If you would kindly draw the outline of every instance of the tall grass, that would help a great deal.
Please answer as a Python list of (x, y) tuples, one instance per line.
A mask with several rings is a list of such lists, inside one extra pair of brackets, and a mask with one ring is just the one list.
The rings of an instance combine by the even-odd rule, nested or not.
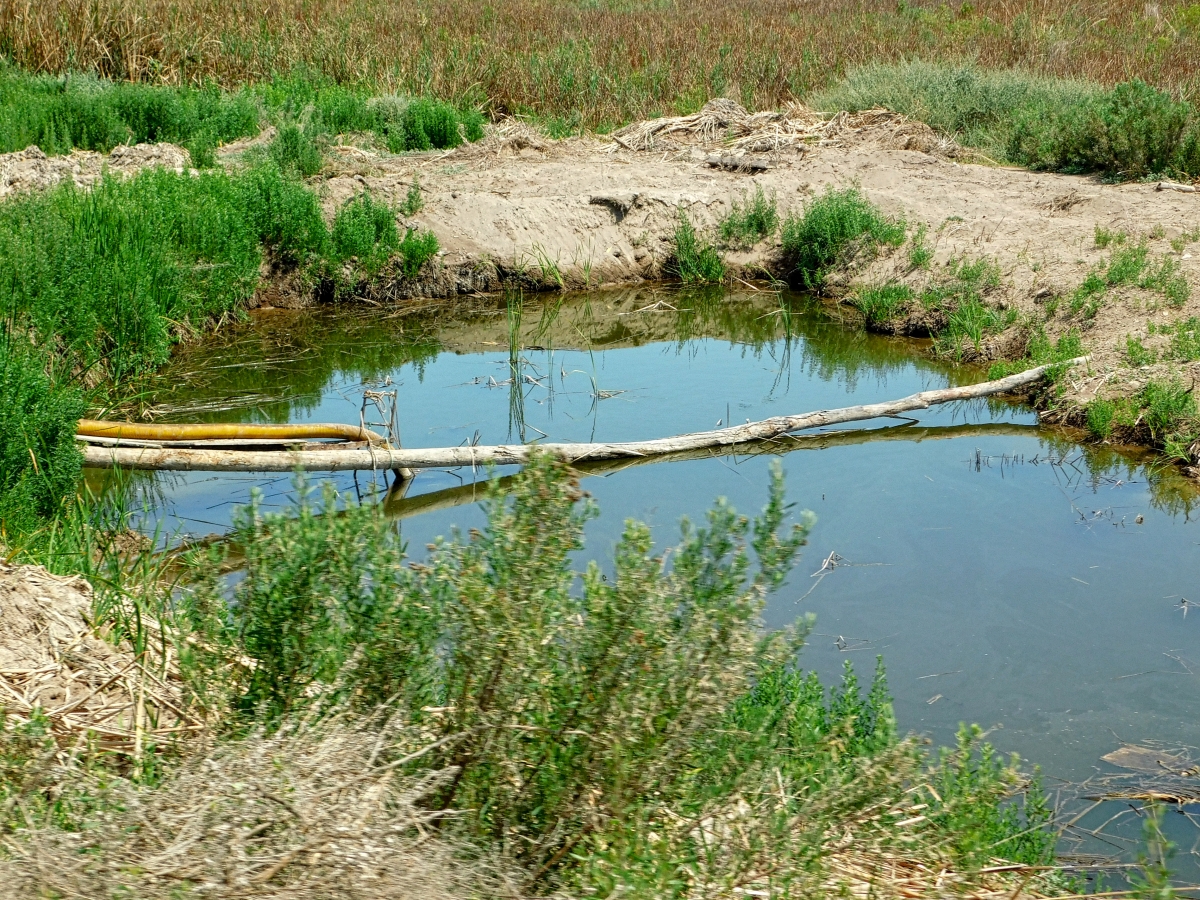
[(924, 2), (868, 4), (855, 0), (817, 0), (800, 8), (780, 0), (697, 0), (688, 4), (609, 2), (586, 0), (428, 0), (418, 6), (374, 0), (291, 0), (249, 5), (208, 0), (0, 0), (0, 47), (22, 67), (47, 73), (78, 69), (121, 79), (193, 84), (212, 78), (227, 86), (264, 81), (296, 69), (320, 73), (344, 84), (367, 83), (376, 91), (448, 98), (458, 103), (487, 103), (492, 112), (533, 113), (571, 129), (612, 125), (663, 113), (694, 111), (711, 96), (728, 95), (759, 109), (772, 108), (830, 85), (858, 65), (919, 59), (947, 64), (972, 58), (981, 68), (1022, 69), (1043, 77), (1078, 78), (1109, 86), (1134, 77), (1181, 95), (1194, 91), (1200, 71), (1200, 17), (1190, 0), (1166, 0), (1150, 5), (1112, 0), (978, 0), (967, 5)]
[(52, 356), (32, 346), (24, 336), (15, 334), (7, 322), (0, 330), (0, 546), (13, 536), (30, 532), (60, 512), (63, 500), (73, 492), (81, 471), (82, 457), (74, 445), (75, 425), (85, 410), (84, 393), (59, 370), (61, 366)]
[(69, 185), (0, 203), (0, 321), (3, 325), (0, 366), (0, 431), (0, 518), (11, 537), (51, 514), (72, 490), (79, 468), (71, 424), (83, 414), (86, 402), (165, 362), (175, 344), (224, 317), (238, 315), (255, 291), (263, 265), (304, 273), (313, 280), (343, 278), (339, 264), (352, 258), (361, 272), (375, 272), (391, 257), (404, 277), (414, 276), (439, 249), (432, 232), (411, 230), (399, 241), (392, 209), (363, 195), (340, 210), (331, 233), (324, 221), (316, 194), (294, 176), (266, 163), (232, 174), (211, 172), (192, 177), (159, 170), (147, 171), (130, 180), (106, 179), (87, 192)]

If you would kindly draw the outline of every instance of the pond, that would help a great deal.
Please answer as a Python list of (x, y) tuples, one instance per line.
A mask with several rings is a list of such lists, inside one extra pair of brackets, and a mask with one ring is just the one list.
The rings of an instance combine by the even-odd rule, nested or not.
[[(1041, 427), (1033, 410), (1006, 401), (934, 407), (904, 420), (884, 420), (791, 442), (781, 448), (790, 499), (818, 517), (800, 564), (766, 610), (768, 625), (783, 625), (810, 611), (817, 623), (801, 661), (833, 682), (847, 659), (865, 676), (883, 654), (901, 728), (947, 743), (964, 720), (992, 728), (991, 741), (1040, 765), (1050, 786), (1116, 770), (1098, 758), (1126, 743), (1200, 746), (1195, 673), (1200, 670), (1200, 608), (1188, 616), (1200, 549), (1193, 484), (1144, 453), (1079, 443), (1079, 434)], [(648, 439), (784, 414), (899, 398), (920, 390), (984, 379), (985, 371), (936, 361), (921, 342), (872, 336), (838, 321), (808, 297), (774, 292), (640, 288), (542, 299), (485, 300), (435, 313), (357, 307), (262, 313), (182, 352), (148, 389), (156, 417), (177, 421), (359, 421), (364, 390), (396, 390), (404, 446)], [(629, 516), (649, 522), (661, 547), (677, 540), (680, 517), (700, 518), (716, 496), (726, 496), (741, 512), (756, 512), (766, 499), (770, 454), (733, 454), (590, 470), (583, 483), (602, 511), (588, 527), (588, 555), (605, 560)], [(189, 473), (146, 476), (135, 481), (147, 505), (142, 526), (163, 535), (220, 533), (256, 487), (268, 506), (284, 508), (295, 499), (291, 476)], [(477, 500), (486, 471), (421, 471), (403, 495), (369, 473), (324, 475), (350, 496), (380, 499), (398, 520), (414, 556), (434, 537), (484, 522)]]

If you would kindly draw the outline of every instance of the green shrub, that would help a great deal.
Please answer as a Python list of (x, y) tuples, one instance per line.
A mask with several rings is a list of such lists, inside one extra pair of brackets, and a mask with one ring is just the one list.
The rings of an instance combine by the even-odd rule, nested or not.
[(409, 228), (397, 248), (398, 253), (401, 259), (401, 271), (405, 276), (410, 278), (415, 277), (426, 263), (435, 257), (439, 250), (439, 243), (435, 234), (429, 230)]
[(280, 261), (290, 265), (301, 264), (324, 252), (328, 242), (328, 230), (323, 219), (319, 201), (315, 194), (294, 178), (287, 177), (274, 166), (262, 165), (250, 170), (236, 180), (242, 194), (248, 222), (254, 235), (275, 252)]
[(885, 107), (920, 121), (999, 162), (1008, 162), (1051, 171), (1100, 173), (1111, 178), (1132, 178), (1166, 172), (1200, 175), (1200, 118), (1190, 106), (1136, 79), (1108, 89), (1094, 83), (1056, 78), (1018, 70), (984, 70), (977, 66), (913, 61), (904, 63), (872, 64), (851, 71), (841, 82), (813, 96), (809, 102), (820, 109), (835, 111)]
[(108, 152), (115, 144), (170, 141), (188, 147), (195, 167), (213, 165), (212, 151), (217, 143), (259, 133), (259, 108), (247, 91), (223, 92), (215, 88), (168, 87), (105, 81), (77, 73), (63, 76), (32, 75), (0, 63), (0, 152), (11, 152), (35, 144), (51, 156), (77, 149)]
[(1005, 764), (990, 744), (983, 740), (984, 733), (980, 727), (962, 725), (959, 730), (955, 747), (941, 749), (934, 785), (941, 802), (930, 815), (945, 832), (954, 846), (955, 855), (967, 865), (986, 866), (997, 856), (1031, 865), (1048, 865), (1053, 863), (1056, 837), (1051, 825), (1053, 815), (1037, 774), (1023, 790), (1023, 801), (1020, 805), (1001, 802), (1021, 787), (1015, 755)]
[(898, 246), (904, 241), (905, 229), (903, 222), (887, 218), (854, 187), (837, 190), (831, 187), (805, 207), (802, 215), (789, 215), (782, 225), (782, 245), (785, 258), (792, 268), (789, 277), (806, 289), (820, 289), (833, 268), (844, 262), (851, 253), (880, 243)]
[(389, 150), (394, 153), (452, 148), (464, 143), (477, 141), (483, 137), (483, 116), (476, 109), (460, 110), (451, 104), (427, 98), (382, 97), (372, 102), (369, 107), (374, 117), (373, 129), (383, 137)]
[(699, 235), (682, 207), (679, 212), (679, 220), (674, 233), (674, 250), (672, 258), (667, 267), (668, 271), (675, 275), (686, 284), (713, 283), (722, 281), (725, 276), (725, 264), (718, 249), (708, 241)]
[(1156, 438), (1179, 429), (1185, 420), (1193, 416), (1196, 410), (1194, 398), (1190, 388), (1186, 388), (1177, 381), (1164, 382), (1150, 381), (1137, 397), (1143, 408), (1143, 420)]
[(776, 198), (773, 192), (768, 198), (760, 185), (756, 185), (754, 193), (752, 197), (732, 201), (730, 212), (720, 221), (718, 229), (721, 240), (726, 245), (743, 248), (747, 248), (773, 235), (779, 224)]
[[(0, 537), (3, 543), (30, 532), (59, 512), (63, 498), (74, 492), (82, 468), (82, 458), (74, 439), (77, 421), (87, 410), (81, 390), (54, 378), (53, 360), (10, 332), (10, 326), (0, 328)], [(0, 798), (4, 787), (0, 782)]]
[(405, 216), (410, 217), (416, 215), (423, 207), (423, 197), (419, 179), (415, 174), (413, 180), (406, 194), (405, 199), (401, 205), (400, 212)]
[[(815, 676), (794, 667), (803, 629), (765, 632), (760, 618), (768, 593), (782, 585), (812, 522), (786, 527), (782, 474), (774, 468), (767, 507), (752, 521), (719, 500), (699, 529), (684, 521), (680, 547), (656, 553), (647, 526), (629, 521), (606, 573), (595, 563), (574, 571), (593, 506), (582, 499), (565, 462), (536, 454), (503, 494), (499, 480), (488, 487), (486, 528), (436, 543), (425, 563), (404, 566), (402, 542), (377, 508), (339, 504), (331, 487), (318, 507), (302, 496), (292, 513), (266, 513), (256, 504), (238, 516), (233, 538), (244, 574), (230, 592), (216, 574), (221, 550), (204, 557), (203, 580), (180, 599), (196, 632), (184, 645), (183, 668), (191, 688), (215, 712), (225, 702), (245, 721), (312, 721), (324, 706), (375, 712), (378, 701), (395, 698), (387, 719), (419, 730), (426, 749), (407, 774), (438, 772), (421, 803), (430, 810), (457, 810), (443, 831), (503, 855), (529, 875), (528, 892), (610, 896), (618, 885), (637, 886), (641, 896), (669, 896), (687, 875), (729, 886), (765, 862), (794, 884), (807, 873), (820, 885), (818, 850), (848, 816), (867, 829), (880, 808), (907, 809), (918, 799), (938, 830), (923, 836), (975, 861), (1003, 840), (1008, 858), (1041, 864), (1054, 834), (1045, 828), (1041, 793), (1031, 789), (1021, 809), (1005, 807), (1019, 780), (972, 732), (926, 776), (915, 743), (899, 741), (882, 665), (865, 693), (851, 667), (828, 696)], [(711, 854), (694, 823), (731, 809), (741, 809), (737, 852)], [(872, 839), (890, 841), (896, 831), (884, 821)]]
[(1118, 406), (1113, 401), (1100, 398), (1089, 401), (1086, 407), (1086, 423), (1089, 432), (1098, 438), (1107, 439), (1111, 433)]
[(855, 294), (850, 302), (863, 313), (868, 326), (875, 326), (888, 321), (906, 308), (910, 302), (916, 299), (916, 295), (909, 286), (902, 284), (887, 284), (885, 285), (862, 289)]
[(365, 192), (349, 200), (337, 213), (331, 234), (334, 253), (341, 262), (353, 257), (358, 259), (360, 265), (368, 269), (378, 268), (400, 245), (394, 212), (386, 204), (376, 202)]
[(1117, 85), (1112, 91), (1076, 105), (1053, 107), (1037, 104), (1018, 111), (1009, 149), (1010, 158), (1032, 168), (1069, 172), (1099, 172), (1115, 178), (1133, 178), (1167, 171), (1185, 162), (1184, 136), (1193, 113), (1189, 105), (1172, 99), (1169, 95), (1138, 80)]
[(1195, 316), (1177, 323), (1170, 327), (1171, 338), (1168, 350), (1170, 357), (1181, 362), (1189, 362), (1200, 359), (1200, 320)]
[(1190, 285), (1186, 277), (1182, 274), (1180, 262), (1169, 257), (1163, 257), (1157, 265), (1149, 264), (1145, 267), (1138, 282), (1140, 287), (1161, 293), (1171, 306), (1182, 307), (1190, 297)]
[(288, 123), (279, 127), (278, 131), (269, 148), (269, 157), (282, 172), (308, 178), (320, 171), (323, 161), (323, 156), (310, 133), (294, 123)]
[(1156, 359), (1154, 352), (1145, 347), (1141, 340), (1129, 334), (1126, 340), (1126, 348), (1125, 355), (1130, 365), (1137, 367), (1153, 364)]

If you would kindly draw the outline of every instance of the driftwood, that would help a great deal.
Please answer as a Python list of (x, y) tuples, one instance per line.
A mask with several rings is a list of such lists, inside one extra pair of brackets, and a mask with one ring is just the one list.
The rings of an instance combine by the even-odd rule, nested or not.
[[(282, 451), (251, 451), (105, 446), (83, 446), (86, 465), (184, 471), (288, 471), (298, 468), (327, 471), (408, 469), (524, 464), (532, 451), (551, 452), (570, 462), (640, 458), (774, 440), (795, 431), (881, 417), (890, 417), (944, 403), (974, 399), (1011, 391), (1037, 382), (1051, 366), (1047, 364), (994, 381), (922, 392), (894, 401), (773, 418), (732, 427), (640, 442), (604, 443), (556, 443), (416, 449), (396, 449), (378, 445), (365, 448)], [(1080, 357), (1058, 366), (1083, 363), (1088, 357)]]
[(759, 157), (729, 155), (709, 155), (706, 160), (707, 166), (737, 172), (765, 172), (771, 167), (766, 159)]

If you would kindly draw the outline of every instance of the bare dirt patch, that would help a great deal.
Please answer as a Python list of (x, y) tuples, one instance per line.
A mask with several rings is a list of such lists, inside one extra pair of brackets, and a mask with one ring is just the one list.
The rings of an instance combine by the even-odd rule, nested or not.
[(115, 175), (128, 176), (147, 168), (160, 167), (180, 173), (191, 169), (191, 157), (186, 149), (169, 143), (116, 146), (108, 154), (79, 150), (65, 156), (49, 157), (35, 145), (20, 151), (0, 155), (0, 201), (13, 194), (50, 188), (68, 180), (78, 187), (87, 187), (95, 183), (107, 172)]

